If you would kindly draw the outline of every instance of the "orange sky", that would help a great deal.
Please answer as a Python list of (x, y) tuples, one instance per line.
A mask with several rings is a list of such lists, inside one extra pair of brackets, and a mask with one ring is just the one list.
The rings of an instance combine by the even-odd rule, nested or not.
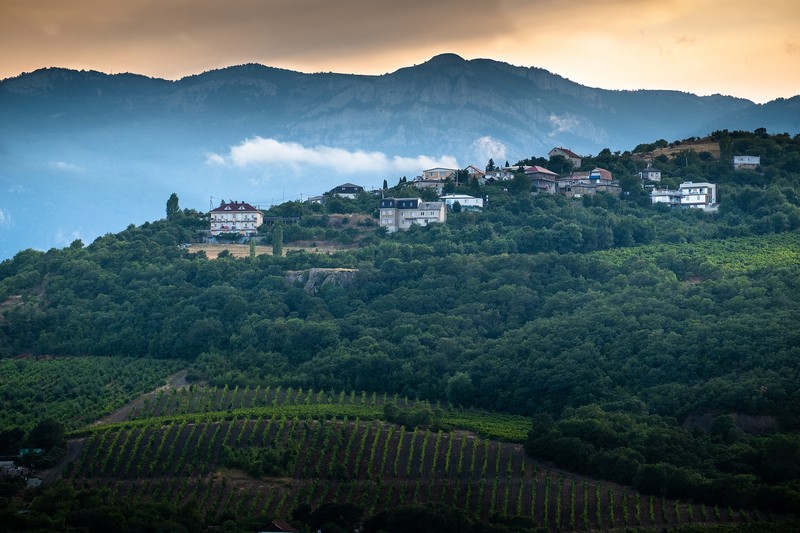
[(124, 0), (2, 0), (0, 7), (0, 79), (43, 67), (56, 66), (112, 72), (133, 72), (172, 79), (230, 65), (253, 62), (307, 72), (327, 71), (378, 75), (425, 61), (438, 53), (453, 52), (467, 59), (492, 58), (517, 65), (541, 67), (587, 86), (615, 89), (674, 89), (702, 95), (718, 93), (746, 98), (759, 102), (800, 94), (800, 0), (497, 0)]

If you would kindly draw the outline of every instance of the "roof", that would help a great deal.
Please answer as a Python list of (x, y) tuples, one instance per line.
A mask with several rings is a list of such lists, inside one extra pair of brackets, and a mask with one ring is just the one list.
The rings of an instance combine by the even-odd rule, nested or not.
[(605, 169), (599, 167), (592, 170), (589, 177), (599, 176), (600, 179), (607, 180), (612, 180), (613, 176), (611, 172)]
[(238, 202), (234, 201), (229, 203), (224, 203), (218, 207), (212, 210), (211, 213), (226, 212), (259, 212), (259, 210), (251, 205), (245, 202)]
[(450, 194), (446, 195), (440, 196), (440, 199), (477, 199), (476, 197), (464, 194)]
[(350, 188), (364, 189), (363, 188), (363, 187), (359, 185), (354, 184), (347, 182), (349, 183), (342, 184), (335, 187), (335, 189)]
[(582, 158), (580, 157), (583, 157), (575, 153), (569, 149), (561, 147), (555, 147), (557, 148), (553, 148), (550, 152), (551, 154), (554, 150), (555, 151), (562, 153), (568, 157)]
[(472, 165), (470, 165), (465, 169), (471, 174), (476, 174), (485, 175), (485, 172)]
[(525, 169), (525, 173), (547, 174), (548, 175), (557, 176), (556, 172), (553, 172), (546, 168), (539, 166), (530, 166)]

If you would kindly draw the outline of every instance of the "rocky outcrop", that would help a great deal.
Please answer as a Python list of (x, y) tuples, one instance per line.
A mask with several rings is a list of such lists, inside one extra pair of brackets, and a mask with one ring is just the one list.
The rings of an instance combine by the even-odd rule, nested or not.
[(292, 285), (303, 284), (305, 292), (310, 295), (315, 295), (323, 287), (327, 285), (331, 285), (343, 287), (347, 287), (353, 282), (358, 271), (357, 269), (337, 268), (312, 268), (312, 269), (300, 271), (287, 271), (286, 276), (287, 284)]

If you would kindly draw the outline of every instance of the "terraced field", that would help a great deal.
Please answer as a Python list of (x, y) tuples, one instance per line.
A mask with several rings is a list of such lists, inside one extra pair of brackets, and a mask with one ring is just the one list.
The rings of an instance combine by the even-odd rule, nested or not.
[(127, 421), (88, 427), (72, 434), (82, 446), (79, 458), (69, 465), (64, 477), (78, 486), (105, 487), (135, 501), (169, 501), (171, 505), (196, 512), (212, 524), (229, 518), (263, 514), (277, 518), (290, 517), (293, 510), (305, 503), (314, 508), (325, 502), (352, 503), (363, 508), (367, 516), (402, 505), (433, 504), (457, 507), (484, 521), (494, 516), (524, 516), (553, 531), (583, 531), (634, 527), (655, 528), (696, 523), (725, 523), (762, 519), (758, 514), (654, 498), (614, 484), (583, 478), (540, 464), (525, 456), (521, 444), (489, 438), (492, 433), (518, 441), (524, 418), (442, 410), (439, 429), (420, 427), (407, 428), (383, 421), (384, 404), (390, 403), (402, 410), (416, 405), (405, 399), (284, 389), (220, 389), (192, 386), (160, 392), (127, 411)]

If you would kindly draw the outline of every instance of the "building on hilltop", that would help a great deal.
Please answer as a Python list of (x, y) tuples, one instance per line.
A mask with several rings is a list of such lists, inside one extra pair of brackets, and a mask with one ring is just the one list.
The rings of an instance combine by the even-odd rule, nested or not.
[(357, 197), (359, 194), (364, 192), (364, 187), (350, 183), (346, 183), (336, 187), (330, 191), (330, 195), (341, 197), (353, 199)]
[(443, 181), (449, 178), (455, 178), (456, 174), (459, 171), (456, 169), (452, 169), (446, 168), (439, 167), (435, 168), (429, 169), (423, 171), (421, 178), (423, 180), (438, 180)]
[(259, 226), (263, 223), (263, 215), (260, 210), (245, 202), (235, 202), (224, 203), (210, 212), (210, 230), (213, 238), (221, 234), (226, 234), (235, 233), (244, 236), (251, 236), (256, 234)]
[(401, 230), (408, 230), (413, 224), (425, 226), (431, 223), (444, 223), (446, 219), (446, 202), (426, 202), (419, 198), (385, 198), (380, 200), (379, 208), (380, 214), (380, 226), (386, 228), (387, 232), (391, 233)]
[(734, 170), (753, 170), (760, 166), (760, 156), (741, 155), (733, 157), (733, 162)]
[(575, 153), (569, 149), (561, 147), (557, 147), (552, 149), (547, 155), (551, 158), (557, 155), (563, 156), (573, 164), (574, 168), (577, 168), (581, 166), (582, 160), (581, 156)]
[(681, 183), (678, 190), (660, 189), (653, 189), (650, 194), (652, 204), (664, 203), (672, 207), (698, 208), (709, 211), (715, 211), (718, 206), (716, 184), (705, 182), (686, 182)]

